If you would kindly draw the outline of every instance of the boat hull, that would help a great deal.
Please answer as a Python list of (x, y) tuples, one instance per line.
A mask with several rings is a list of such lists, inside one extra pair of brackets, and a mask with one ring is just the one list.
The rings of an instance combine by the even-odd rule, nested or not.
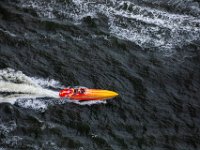
[[(119, 95), (117, 94), (119, 93), (117, 93), (113, 91), (97, 89), (84, 89), (84, 92), (77, 92), (75, 93), (72, 89), (72, 88), (69, 89), (65, 89), (61, 91), (60, 92), (60, 97), (69, 98), (67, 99), (83, 101), (96, 100), (104, 100), (113, 98)], [(71, 90), (73, 92), (68, 92)]]

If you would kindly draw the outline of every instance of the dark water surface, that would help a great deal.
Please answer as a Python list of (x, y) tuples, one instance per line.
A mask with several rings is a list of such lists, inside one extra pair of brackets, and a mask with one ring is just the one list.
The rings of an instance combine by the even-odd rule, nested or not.
[[(126, 149), (135, 150), (139, 149), (166, 150), (185, 150), (200, 149), (200, 14), (200, 3), (196, 0), (185, 1), (179, 0), (172, 1), (168, 0), (135, 0), (131, 1), (113, 0), (34, 0), (0, 0), (0, 103), (0, 141), (0, 149), (51, 149), (104, 150), (122, 150)], [(105, 103), (100, 103), (92, 105), (86, 105), (64, 102), (60, 102), (55, 93), (64, 86), (75, 86), (78, 85), (85, 86), (91, 88), (109, 89), (118, 92), (120, 96)], [(28, 98), (31, 95), (36, 97)], [(38, 100), (37, 95), (41, 97)]]

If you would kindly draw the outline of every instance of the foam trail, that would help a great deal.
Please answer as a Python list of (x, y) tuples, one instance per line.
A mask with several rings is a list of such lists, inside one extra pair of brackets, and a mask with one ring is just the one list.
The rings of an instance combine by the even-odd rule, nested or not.
[(1, 70), (0, 71), (0, 102), (9, 102), (13, 104), (17, 99), (26, 98), (46, 97), (59, 98), (58, 93), (59, 92), (48, 89), (48, 87), (54, 87), (61, 88), (64, 86), (59, 86), (59, 82), (58, 82), (54, 80), (48, 80), (30, 77), (27, 76), (20, 71), (16, 71), (12, 69), (8, 68), (7, 69)]
[(28, 94), (33, 95), (46, 96), (58, 98), (58, 92), (56, 92), (46, 89), (43, 88), (38, 86), (39, 87), (31, 86), (33, 85), (22, 84), (12, 83), (1, 81), (0, 82), (0, 91), (2, 92), (13, 93), (17, 93)]
[(98, 101), (94, 100), (92, 101), (93, 100), (89, 101), (85, 101), (83, 102), (76, 100), (65, 100), (70, 103), (74, 103), (80, 105), (89, 105), (90, 106), (96, 104), (105, 104), (108, 102), (106, 100), (102, 101)]
[(187, 15), (183, 15), (175, 14), (155, 9), (147, 7), (135, 5), (133, 2), (124, 1), (117, 4), (115, 8), (111, 7), (109, 9), (110, 15), (110, 33), (119, 38), (135, 42), (137, 44), (142, 47), (154, 47), (159, 48), (163, 50), (169, 50), (174, 48), (177, 46), (181, 47), (186, 44), (190, 42), (199, 38), (200, 36), (200, 27), (199, 29), (200, 22), (199, 18)]
[[(38, 86), (38, 87), (33, 86), (24, 84), (9, 83), (9, 82), (0, 81), (0, 92), (3, 93), (13, 93), (13, 94), (6, 96), (0, 96), (0, 102), (9, 102), (13, 104), (17, 99), (22, 98), (31, 98), (42, 97), (46, 97), (59, 98), (58, 93), (58, 92), (46, 89), (43, 88)], [(21, 94), (18, 94), (19, 93)]]
[(24, 108), (29, 108), (41, 111), (45, 111), (48, 107), (48, 106), (57, 105), (61, 105), (67, 103), (74, 103), (80, 105), (91, 105), (103, 103), (104, 105), (107, 101), (94, 101), (82, 102), (71, 100), (65, 99), (61, 100), (59, 97), (59, 93), (60, 92), (49, 89), (53, 87), (54, 88), (61, 89), (65, 88), (59, 82), (52, 79), (46, 79), (31, 77), (29, 77), (24, 74), (20, 71), (16, 71), (10, 68), (0, 70), (0, 103), (5, 102), (11, 103)]

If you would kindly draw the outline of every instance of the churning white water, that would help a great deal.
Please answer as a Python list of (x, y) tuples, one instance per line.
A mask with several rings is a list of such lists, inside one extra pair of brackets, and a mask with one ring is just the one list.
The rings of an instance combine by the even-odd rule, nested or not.
[[(59, 89), (65, 88), (58, 81), (51, 79), (35, 78), (37, 77), (30, 77), (26, 75), (20, 71), (15, 71), (14, 69), (8, 68), (6, 69), (0, 70), (0, 103), (5, 102), (11, 103), (12, 104), (16, 104), (21, 107), (28, 108), (30, 108), (38, 110), (43, 110), (47, 109), (48, 106), (57, 104), (74, 103), (81, 105), (90, 105), (102, 103), (106, 103), (106, 101), (95, 101), (81, 102), (72, 100), (64, 99), (60, 99), (59, 96)], [(57, 92), (49, 88), (53, 87), (54, 89), (58, 89)]]

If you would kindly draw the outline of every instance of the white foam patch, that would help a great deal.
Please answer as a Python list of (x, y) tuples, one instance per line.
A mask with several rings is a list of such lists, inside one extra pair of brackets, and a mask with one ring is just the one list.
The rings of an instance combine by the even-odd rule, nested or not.
[[(110, 8), (110, 12), (112, 12), (110, 19), (110, 30), (112, 34), (119, 37), (119, 38), (129, 40), (134, 42), (142, 47), (155, 47), (165, 49), (169, 49), (173, 48), (177, 46), (181, 46), (199, 38), (200, 36), (200, 27), (199, 29), (200, 21), (198, 18), (192, 16), (184, 15), (173, 14), (166, 12), (146, 7), (137, 6), (130, 2), (120, 2), (117, 9)], [(122, 26), (125, 24), (127, 26)], [(130, 10), (131, 7), (131, 12)]]
[(7, 68), (7, 69), (0, 70), (0, 81), (2, 81), (12, 83), (22, 84), (29, 85), (35, 87), (49, 87), (62, 88), (65, 87), (61, 85), (58, 81), (51, 79), (46, 79), (34, 77), (29, 77), (24, 74), (20, 71), (15, 71), (15, 70), (11, 68)]
[(56, 18), (54, 14), (53, 15), (53, 11), (52, 4), (56, 4), (55, 2), (51, 0), (50, 3), (43, 2), (43, 1), (32, 0), (30, 1), (24, 1), (22, 5), (22, 7), (27, 8), (28, 6), (28, 8), (36, 10), (39, 16), (42, 17), (46, 17), (51, 19)]
[(42, 100), (34, 98), (22, 98), (24, 99), (20, 98), (22, 99), (18, 99), (16, 102), (17, 105), (22, 107), (25, 108), (33, 109), (37, 110), (42, 111), (42, 112), (46, 110), (48, 106), (48, 103), (44, 103), (46, 102), (42, 99)]
[(95, 100), (86, 101), (72, 100), (66, 100), (67, 102), (74, 103), (80, 105), (90, 105), (88, 106), (99, 104), (105, 104), (108, 102), (105, 100), (97, 100), (99, 101)]
[(10, 82), (0, 81), (0, 92), (21, 93), (23, 93), (33, 95), (46, 96), (58, 98), (58, 92), (42, 88), (43, 87), (37, 86), (36, 86), (25, 84), (12, 83)]
[(53, 79), (45, 79), (33, 77), (31, 77), (31, 80), (33, 80), (35, 84), (45, 88), (46, 86), (46, 88), (50, 87), (62, 89), (66, 86), (61, 85), (60, 82)]
[(22, 99), (18, 99), (15, 104), (18, 106), (25, 108), (37, 110), (43, 112), (50, 106), (59, 105), (61, 105), (69, 103), (73, 103), (79, 105), (86, 105), (90, 106), (100, 104), (105, 104), (107, 103), (106, 100), (102, 101), (86, 101), (82, 102), (77, 100), (61, 99), (62, 98), (58, 99), (41, 98), (24, 98)]
[[(85, 16), (89, 16), (93, 18), (97, 17), (99, 13), (106, 15), (109, 19), (109, 28), (112, 35), (122, 39), (131, 41), (137, 44), (142, 47), (147, 48), (156, 48), (164, 50), (168, 50), (177, 47), (181, 47), (195, 40), (199, 39), (200, 35), (200, 18), (188, 15), (182, 15), (168, 12), (148, 7), (140, 6), (134, 3), (135, 2), (126, 1), (106, 0), (102, 1), (96, 0), (73, 0), (69, 2), (56, 2), (52, 0), (47, 2), (42, 2), (39, 0), (32, 1), (28, 0), (22, 2), (22, 6), (35, 9), (39, 14), (41, 16), (51, 18), (53, 17), (55, 12), (67, 19), (71, 19), (76, 23), (80, 23)], [(200, 12), (199, 5), (194, 8)], [(192, 6), (194, 4), (191, 2)]]
[(30, 77), (27, 76), (20, 71), (16, 71), (10, 68), (5, 69), (1, 70), (0, 71), (0, 102), (8, 102), (14, 104), (17, 99), (29, 98), (46, 97), (59, 98), (59, 92), (57, 91), (51, 90), (47, 88), (53, 87), (56, 88), (63, 88), (58, 81), (46, 79)]
[(16, 37), (16, 34), (12, 33), (9, 31), (5, 30), (1, 28), (0, 27), (0, 31), (12, 37)]

